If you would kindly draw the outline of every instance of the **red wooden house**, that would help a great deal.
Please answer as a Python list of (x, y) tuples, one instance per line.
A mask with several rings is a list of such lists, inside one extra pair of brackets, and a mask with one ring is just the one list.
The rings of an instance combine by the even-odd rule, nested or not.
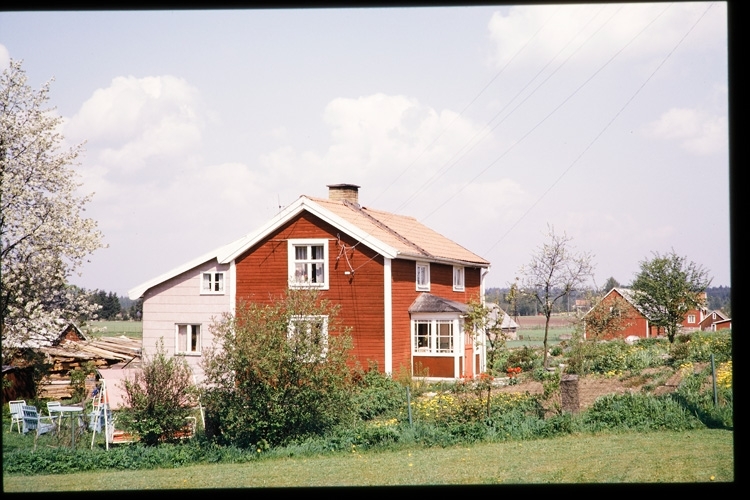
[[(600, 334), (599, 338), (605, 339), (634, 337), (649, 338), (664, 335), (664, 330), (651, 324), (650, 320), (644, 312), (638, 307), (634, 297), (635, 291), (625, 288), (613, 288), (594, 306), (584, 315), (584, 338), (591, 337), (593, 328), (587, 325), (593, 325), (594, 321), (601, 324), (608, 314), (616, 316), (611, 322), (612, 328)], [(706, 308), (688, 310), (679, 328), (683, 332), (693, 331), (698, 329), (706, 314)]]
[(432, 377), (453, 378), (480, 373), (484, 368), (482, 345), (463, 333), (463, 316), (471, 299), (484, 300), (483, 282), (490, 263), (410, 217), (369, 209), (359, 205), (357, 185), (329, 185), (329, 199), (302, 196), (255, 232), (198, 258), (131, 290), (128, 295), (133, 299), (143, 297), (143, 351), (148, 356), (161, 338), (168, 352), (184, 354), (199, 377), (201, 351), (212, 342), (209, 327), (213, 318), (233, 312), (240, 301), (266, 303), (282, 296), (289, 288), (310, 287), (318, 289), (323, 298), (340, 305), (339, 320), (350, 329), (354, 344), (353, 354), (363, 367), (373, 360), (383, 372), (392, 373), (404, 369)]
[(715, 331), (717, 330), (731, 328), (731, 319), (722, 312), (718, 310), (714, 310), (705, 315), (704, 319), (700, 322), (700, 330), (705, 331)]

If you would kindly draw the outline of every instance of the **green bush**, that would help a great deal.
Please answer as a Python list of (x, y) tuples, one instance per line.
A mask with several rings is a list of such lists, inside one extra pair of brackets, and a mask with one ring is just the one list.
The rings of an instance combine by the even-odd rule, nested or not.
[(715, 403), (712, 388), (708, 384), (710, 377), (710, 366), (698, 373), (690, 373), (683, 378), (673, 398), (694, 415), (705, 425), (710, 428), (718, 428), (733, 429), (733, 392), (731, 387), (718, 387), (718, 402)]
[(671, 352), (668, 344), (662, 341), (643, 339), (630, 346), (622, 340), (600, 341), (583, 341), (573, 344), (567, 356), (566, 372), (584, 375), (590, 373), (604, 374), (622, 372), (627, 370), (639, 372), (645, 368), (663, 366), (668, 358), (667, 354)]
[(687, 430), (703, 427), (702, 423), (683, 406), (671, 396), (656, 396), (638, 393), (629, 393), (625, 394), (612, 394), (600, 397), (584, 415), (584, 422), (588, 430), (594, 431), (605, 430), (636, 430), (640, 431), (655, 430)]
[(398, 410), (406, 405), (406, 388), (387, 375), (379, 372), (376, 365), (372, 365), (362, 376), (361, 380), (355, 388), (351, 403), (361, 420), (370, 420), (385, 415), (396, 415)]
[(176, 441), (178, 433), (185, 428), (187, 419), (196, 403), (197, 391), (192, 382), (192, 372), (184, 358), (167, 356), (161, 341), (153, 357), (144, 360), (141, 371), (136, 373), (135, 378), (124, 380), (125, 400), (128, 407), (121, 414), (121, 422), (124, 427), (138, 434), (142, 443), (152, 446), (165, 441)]
[(542, 359), (536, 350), (528, 346), (524, 346), (518, 349), (514, 349), (510, 350), (509, 354), (505, 361), (505, 366), (502, 367), (502, 372), (512, 367), (521, 367), (523, 371), (530, 371), (537, 367), (541, 366)]
[(732, 359), (732, 341), (731, 334), (722, 332), (695, 332), (689, 336), (688, 347), (689, 349), (687, 359), (694, 362), (709, 362), (712, 353), (716, 362), (724, 362)]
[(221, 443), (230, 443), (243, 447), (254, 447), (263, 442), (275, 446), (310, 435), (322, 435), (339, 424), (354, 419), (352, 372), (348, 365), (351, 340), (347, 331), (338, 324), (335, 309), (325, 301), (320, 301), (315, 290), (289, 290), (286, 296), (267, 305), (254, 303), (240, 305), (234, 316), (227, 316), (213, 328), (214, 340), (218, 348), (205, 353), (203, 366), (209, 388), (202, 399), (206, 414), (206, 433)]

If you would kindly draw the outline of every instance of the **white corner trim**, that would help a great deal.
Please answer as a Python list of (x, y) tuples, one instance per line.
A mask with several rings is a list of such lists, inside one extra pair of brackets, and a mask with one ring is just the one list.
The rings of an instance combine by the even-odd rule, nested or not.
[(387, 375), (392, 375), (393, 371), (393, 325), (392, 302), (392, 274), (391, 265), (392, 261), (388, 258), (384, 258), (384, 332), (385, 336), (384, 343), (384, 370)]
[(231, 260), (230, 267), (228, 272), (229, 276), (227, 282), (229, 286), (229, 298), (230, 302), (229, 306), (231, 315), (235, 317), (236, 311), (236, 260)]

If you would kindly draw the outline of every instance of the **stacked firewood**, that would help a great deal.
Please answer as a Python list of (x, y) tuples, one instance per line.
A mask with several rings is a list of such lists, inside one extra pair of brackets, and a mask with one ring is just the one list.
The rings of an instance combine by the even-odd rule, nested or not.
[[(121, 336), (119, 337), (108, 337), (87, 341), (63, 341), (59, 346), (40, 348), (52, 365), (49, 374), (42, 383), (39, 393), (42, 397), (57, 400), (69, 399), (73, 396), (74, 388), (71, 384), (71, 372), (77, 369), (84, 369), (85, 363), (92, 363), (97, 369), (110, 367), (119, 364), (123, 366), (132, 365), (140, 361), (141, 353), (141, 341)], [(96, 383), (95, 375), (90, 375), (86, 380), (86, 393), (90, 395)]]

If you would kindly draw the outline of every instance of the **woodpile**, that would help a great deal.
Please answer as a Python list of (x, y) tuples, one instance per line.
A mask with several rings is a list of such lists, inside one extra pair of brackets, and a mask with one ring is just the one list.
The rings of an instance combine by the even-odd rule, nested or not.
[[(41, 397), (57, 400), (68, 399), (72, 397), (74, 388), (71, 384), (71, 371), (78, 369), (83, 369), (86, 363), (92, 363), (96, 369), (113, 367), (113, 365), (132, 366), (139, 364), (141, 357), (141, 341), (123, 336), (118, 337), (105, 337), (93, 340), (82, 340), (78, 341), (66, 340), (53, 347), (42, 347), (38, 349), (45, 354), (48, 362), (52, 365), (48, 376), (39, 387), (39, 393)], [(90, 375), (86, 380), (86, 393), (90, 394), (96, 383), (96, 376)]]

